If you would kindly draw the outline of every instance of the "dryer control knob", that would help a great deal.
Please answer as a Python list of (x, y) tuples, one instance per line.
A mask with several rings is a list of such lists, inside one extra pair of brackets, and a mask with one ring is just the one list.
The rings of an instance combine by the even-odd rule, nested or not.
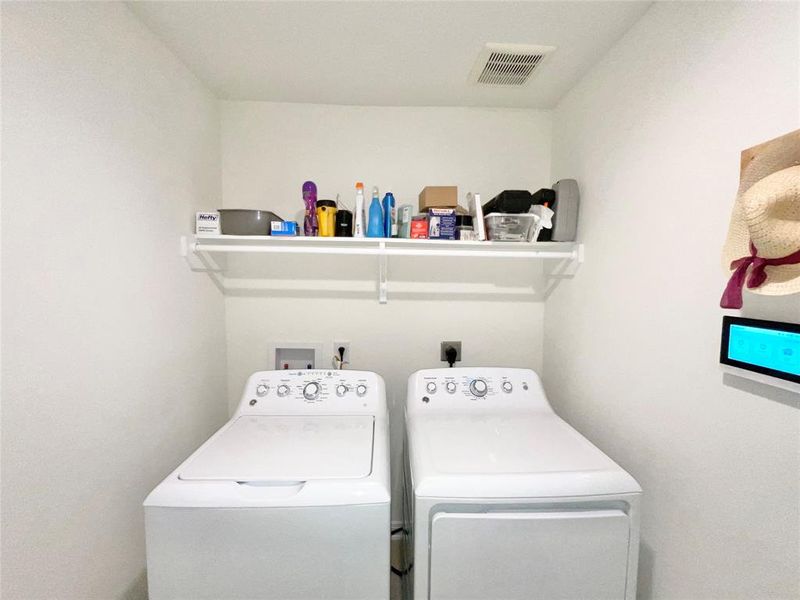
[(277, 389), (278, 396), (283, 397), (287, 396), (290, 392), (290, 389), (288, 385), (280, 385)]
[(446, 388), (447, 392), (451, 394), (455, 393), (457, 389), (457, 384), (454, 382), (450, 381), (446, 383)]
[(367, 386), (363, 384), (359, 384), (356, 388), (356, 392), (359, 397), (363, 397), (367, 392)]
[(263, 384), (259, 384), (256, 389), (256, 394), (260, 397), (266, 395), (269, 389), (268, 385)]
[(342, 384), (338, 384), (336, 388), (336, 392), (337, 396), (343, 396), (347, 393), (348, 389), (346, 385)]
[(477, 379), (471, 382), (469, 387), (472, 394), (481, 397), (485, 396), (488, 390), (488, 387), (485, 381)]
[(507, 381), (506, 381), (502, 383), (502, 388), (505, 393), (511, 393), (513, 389), (513, 386), (511, 382)]
[(426, 390), (430, 393), (435, 393), (437, 389), (436, 383), (434, 382), (428, 382), (426, 386)]
[(317, 398), (319, 394), (320, 389), (318, 383), (314, 382), (309, 382), (311, 383), (306, 384), (303, 390), (303, 397), (309, 400), (313, 400)]

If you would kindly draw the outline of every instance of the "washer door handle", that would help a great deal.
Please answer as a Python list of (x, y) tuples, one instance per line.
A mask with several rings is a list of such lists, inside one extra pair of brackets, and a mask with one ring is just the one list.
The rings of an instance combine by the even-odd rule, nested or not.
[(304, 488), (306, 481), (237, 481), (238, 487), (243, 493), (252, 498), (267, 499), (285, 499), (299, 494)]

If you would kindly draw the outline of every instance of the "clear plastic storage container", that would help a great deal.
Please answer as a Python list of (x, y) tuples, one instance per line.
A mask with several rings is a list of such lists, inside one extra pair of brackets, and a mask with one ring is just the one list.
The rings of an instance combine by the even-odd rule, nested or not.
[(530, 241), (534, 232), (538, 216), (533, 214), (527, 213), (514, 214), (506, 213), (491, 213), (485, 217), (485, 222), (487, 230), (487, 236), (489, 240), (494, 241), (525, 242)]

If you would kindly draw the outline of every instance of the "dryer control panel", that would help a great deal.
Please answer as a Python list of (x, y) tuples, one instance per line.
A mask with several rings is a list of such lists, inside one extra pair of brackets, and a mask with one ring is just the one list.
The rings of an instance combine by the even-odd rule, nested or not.
[(409, 379), (407, 405), (409, 413), (438, 411), (442, 410), (459, 412), (487, 408), (494, 411), (505, 409), (513, 410), (537, 408), (551, 409), (544, 394), (538, 375), (533, 370), (512, 368), (462, 368), (426, 369), (413, 374)]
[(375, 373), (364, 371), (331, 370), (288, 370), (255, 372), (248, 380), (237, 413), (246, 414), (381, 414), (386, 413), (385, 389), (383, 379)]

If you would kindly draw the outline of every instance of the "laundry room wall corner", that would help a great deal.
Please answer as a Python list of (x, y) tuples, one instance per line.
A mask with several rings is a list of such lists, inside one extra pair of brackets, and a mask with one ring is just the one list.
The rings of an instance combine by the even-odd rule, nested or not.
[(6, 600), (143, 600), (146, 596), (143, 501), (148, 492), (226, 419), (224, 302), (209, 278), (191, 272), (179, 254), (177, 235), (190, 230), (194, 211), (217, 207), (220, 195), (219, 105), (207, 88), (121, 3), (2, 2), (2, 385), (2, 597)]

